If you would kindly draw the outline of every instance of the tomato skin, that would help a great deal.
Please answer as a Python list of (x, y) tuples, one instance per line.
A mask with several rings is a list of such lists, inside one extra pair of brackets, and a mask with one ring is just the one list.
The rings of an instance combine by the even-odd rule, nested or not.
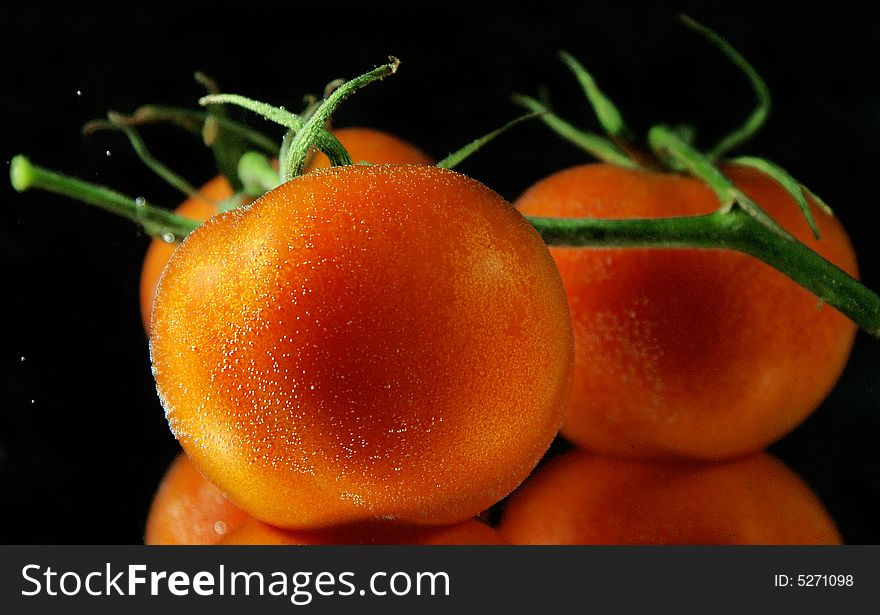
[(218, 488), (204, 478), (185, 454), (181, 453), (174, 461), (163, 478), (153, 500), (146, 524), (145, 545), (204, 545), (215, 544), (249, 518), (247, 514), (228, 500)]
[(227, 545), (345, 545), (373, 544), (378, 545), (494, 545), (508, 544), (498, 531), (476, 520), (468, 520), (452, 526), (402, 526), (392, 523), (373, 525), (338, 527), (312, 531), (294, 530), (285, 530), (271, 526), (251, 518), (234, 531), (226, 535), (218, 544)]
[(340, 167), (308, 173), (267, 193), (249, 207), (214, 217), (194, 232), (176, 249), (161, 279), (153, 312), (151, 350), (157, 387), (172, 430), (199, 466), (240, 506), (259, 519), (280, 527), (312, 528), (382, 518), (420, 524), (446, 525), (471, 518), (509, 493), (537, 463), (557, 432), (570, 389), (573, 343), (564, 291), (551, 257), (536, 231), (502, 198), (471, 178), (431, 166), (380, 165)]
[(801, 479), (781, 462), (764, 453), (734, 461), (709, 463), (649, 462), (598, 457), (576, 449), (550, 461), (533, 475), (509, 500), (500, 528), (505, 538), (514, 544), (840, 544), (841, 538), (834, 523), (817, 497)]
[[(367, 162), (378, 164), (407, 164), (430, 165), (434, 164), (433, 159), (412, 144), (386, 132), (370, 128), (354, 127), (333, 129), (332, 133), (349, 153), (354, 163)], [(322, 152), (316, 152), (307, 166), (306, 171), (310, 171), (320, 168), (327, 168), (331, 166), (329, 159)]]
[[(356, 162), (365, 161), (378, 164), (433, 164), (432, 159), (413, 145), (386, 132), (368, 128), (343, 128), (332, 131)], [(176, 245), (153, 239), (148, 249), (143, 264), (140, 285), (140, 306), (145, 329), (149, 331), (150, 317), (157, 284), (161, 274)], [(198, 191), (203, 198), (189, 197), (174, 212), (178, 214), (202, 222), (217, 213), (217, 204), (232, 197), (234, 193), (226, 177), (218, 176), (208, 182)], [(319, 152), (311, 161), (307, 170), (331, 166), (329, 160)]]
[[(165, 265), (176, 247), (176, 244), (166, 242), (155, 238), (150, 244), (145, 255), (141, 273), (140, 286), (140, 307), (145, 329), (149, 331), (150, 316), (158, 282)], [(192, 197), (188, 198), (175, 210), (176, 214), (202, 222), (206, 220), (217, 213), (217, 204), (233, 196), (234, 192), (228, 180), (223, 176), (217, 176), (200, 188), (199, 193), (202, 198)]]
[[(576, 367), (572, 403), (561, 432), (578, 446), (598, 452), (637, 458), (729, 458), (755, 452), (790, 432), (817, 407), (837, 381), (849, 354), (856, 330), (853, 323), (774, 269), (744, 254), (721, 250), (599, 249), (551, 248), (566, 287), (576, 339)], [(643, 218), (705, 214), (718, 208), (714, 194), (698, 180), (678, 176), (641, 172), (598, 164), (571, 168), (540, 181), (520, 197), (515, 204), (525, 214), (554, 217)], [(839, 222), (813, 207), (823, 240), (815, 241), (797, 205), (776, 183), (759, 172), (742, 167), (728, 167), (725, 173), (794, 236), (852, 275), (858, 274), (854, 252)]]

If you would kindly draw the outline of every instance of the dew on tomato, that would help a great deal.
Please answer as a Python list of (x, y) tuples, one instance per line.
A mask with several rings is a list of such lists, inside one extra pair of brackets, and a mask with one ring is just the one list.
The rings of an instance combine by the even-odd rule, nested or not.
[[(333, 131), (335, 135), (356, 162), (367, 161), (372, 163), (415, 164), (433, 164), (432, 160), (415, 146), (389, 133), (369, 128), (343, 128)], [(152, 306), (159, 277), (175, 247), (172, 243), (156, 239), (150, 245), (143, 263), (140, 285), (141, 314), (145, 327), (148, 331)], [(219, 175), (201, 187), (198, 196), (187, 198), (174, 212), (178, 214), (202, 222), (217, 213), (217, 205), (233, 196), (233, 189), (226, 178)], [(329, 160), (323, 154), (317, 153), (309, 164), (308, 170), (330, 166)]]
[(343, 167), (308, 173), (273, 190), (249, 207), (212, 218), (183, 242), (167, 265), (154, 305), (151, 350), (158, 389), (171, 427), (183, 446), (205, 473), (249, 513), (273, 525), (304, 528), (382, 518), (425, 524), (446, 524), (466, 520), (498, 501), (524, 479), (554, 438), (569, 391), (573, 343), (564, 292), (553, 261), (534, 229), (504, 200), (477, 182), (459, 174), (429, 166), (380, 165)]

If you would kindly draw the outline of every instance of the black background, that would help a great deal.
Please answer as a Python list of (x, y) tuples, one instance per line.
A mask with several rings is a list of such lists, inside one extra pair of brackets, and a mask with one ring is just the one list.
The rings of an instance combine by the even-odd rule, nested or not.
[[(330, 79), (358, 74), (396, 54), (403, 62), (399, 74), (358, 94), (337, 113), (337, 125), (368, 125), (393, 131), (438, 157), (520, 113), (508, 102), (509, 93), (549, 86), (557, 110), (578, 125), (596, 126), (572, 77), (556, 59), (557, 49), (567, 49), (584, 61), (641, 135), (655, 121), (695, 123), (706, 147), (746, 115), (754, 101), (746, 82), (717, 51), (681, 26), (675, 16), (684, 11), (721, 32), (749, 58), (766, 79), (774, 95), (774, 110), (766, 129), (741, 152), (761, 154), (781, 164), (830, 202), (852, 235), (866, 284), (880, 289), (876, 178), (880, 133), (880, 46), (874, 18), (838, 1), (817, 12), (783, 12), (767, 2), (707, 3), (541, 2), (527, 9), (507, 5), (378, 3), (355, 8), (339, 3), (239, 3), (123, 3), (89, 7), (6, 1), (0, 9), (0, 49), (4, 63), (0, 159), (26, 152), (36, 163), (173, 206), (182, 199), (142, 167), (120, 135), (105, 133), (83, 139), (78, 127), (109, 109), (128, 111), (147, 101), (192, 106), (203, 91), (191, 78), (195, 68), (214, 76), (226, 89), (296, 109), (304, 93), (319, 92)], [(37, 192), (19, 195), (1, 181), (3, 209), (0, 243), (3, 276), (0, 411), (0, 543), (136, 543), (142, 540), (144, 519), (154, 487), (177, 450), (154, 392), (137, 300), (140, 264), (148, 239), (128, 222), (65, 199)], [(849, 367), (827, 402), (798, 430), (772, 449), (816, 488), (850, 543), (880, 543), (880, 455), (875, 444), (880, 432), (880, 342), (860, 333)], [(537, 124), (519, 127), (460, 168), (512, 199), (534, 181), (558, 169), (585, 161), (584, 156)], [(194, 138), (170, 128), (143, 130), (155, 154), (197, 184), (213, 176), (211, 157)]]

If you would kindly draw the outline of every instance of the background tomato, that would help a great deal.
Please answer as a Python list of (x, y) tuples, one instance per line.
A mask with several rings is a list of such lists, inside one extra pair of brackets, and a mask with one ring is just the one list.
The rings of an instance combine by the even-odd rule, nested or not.
[(838, 531), (823, 505), (805, 483), (781, 462), (766, 454), (729, 462), (702, 464), (627, 461), (592, 456), (581, 451), (572, 451), (553, 460), (536, 472), (509, 501), (501, 526), (502, 535), (515, 544), (836, 544), (840, 542)]
[(228, 500), (220, 490), (203, 477), (185, 454), (181, 452), (171, 466), (159, 486), (154, 497), (147, 520), (144, 544), (165, 545), (208, 545), (217, 543), (229, 532), (234, 530), (249, 518), (247, 514)]
[[(380, 163), (416, 164), (433, 164), (434, 162), (429, 156), (413, 145), (389, 133), (369, 128), (353, 127), (334, 129), (332, 132), (349, 153), (355, 163), (363, 162)], [(308, 164), (307, 171), (331, 166), (329, 161), (324, 154), (317, 152)]]
[[(236, 13), (236, 31), (261, 32), (259, 60), (241, 45), (210, 45), (193, 32), (229, 32), (228, 13), (179, 2), (119, 3), (111, 13), (96, 5), (35, 2), (0, 3), (1, 47), (9, 59), (10, 96), (0, 98), (3, 160), (23, 150), (36, 162), (167, 205), (180, 203), (179, 195), (145, 170), (120, 135), (104, 134), (82, 140), (78, 126), (114, 108), (125, 113), (148, 101), (191, 107), (204, 90), (192, 80), (192, 70), (202, 69), (228, 89), (298, 109), (302, 93), (318, 91), (331, 78), (351, 76), (392, 52), (403, 60), (399, 74), (358, 94), (340, 110), (336, 125), (367, 125), (391, 130), (439, 156), (519, 113), (507, 102), (512, 91), (531, 93), (547, 84), (559, 114), (588, 130), (597, 127), (568, 71), (553, 59), (557, 49), (566, 48), (586, 63), (638, 133), (657, 120), (694, 123), (700, 146), (708, 145), (740, 120), (752, 105), (751, 93), (736, 70), (677, 23), (676, 14), (683, 11), (725, 34), (767, 78), (776, 103), (766, 129), (741, 152), (765, 155), (783, 165), (834, 206), (852, 236), (866, 285), (880, 289), (880, 242), (876, 241), (878, 211), (873, 185), (880, 134), (875, 128), (880, 81), (864, 78), (865, 59), (880, 56), (874, 16), (842, 3), (826, 4), (821, 11), (795, 11), (758, 0), (709, 4), (685, 0), (670, 7), (647, 1), (542, 2), (541, 10), (471, 3), (465, 20), (455, 11), (426, 12), (421, 5), (398, 3), (391, 13), (356, 4), (334, 14), (333, 29), (345, 35), (346, 45), (321, 45), (317, 29), (301, 32), (296, 44), (322, 52), (283, 70), (271, 58), (290, 57), (289, 22), (321, 19), (325, 6), (304, 4), (280, 9), (272, 21), (259, 11)], [(125, 221), (44, 193), (17, 194), (4, 182), (6, 215), (0, 223), (0, 261), (6, 274), (3, 409), (0, 424), (0, 543), (140, 543), (154, 488), (179, 450), (158, 403), (146, 355), (143, 324), (137, 310), (137, 277), (148, 240)], [(821, 494), (848, 542), (880, 542), (880, 462), (875, 439), (880, 430), (880, 358), (875, 341), (860, 335), (842, 380), (819, 410), (773, 449)], [(461, 167), (511, 200), (539, 178), (584, 161), (583, 153), (555, 139), (539, 122), (522, 124)], [(142, 132), (154, 154), (197, 185), (217, 173), (199, 143), (172, 129), (145, 127)], [(271, 133), (273, 126), (233, 110), (230, 115)], [(157, 30), (174, 44), (154, 45)], [(37, 36), (41, 53), (21, 53), (33, 47)]]
[(308, 173), (267, 193), (248, 208), (217, 216), (191, 234), (175, 251), (160, 281), (152, 318), (151, 353), (158, 390), (172, 430), (199, 467), (234, 501), (257, 518), (277, 526), (307, 528), (380, 518), (425, 524), (449, 524), (473, 517), (508, 494), (535, 466), (557, 432), (570, 387), (573, 343), (563, 288), (548, 251), (533, 228), (502, 198), (472, 178), (431, 166), (381, 165), (343, 167)]
[[(847, 360), (857, 327), (851, 321), (772, 268), (744, 254), (719, 250), (603, 249), (551, 248), (566, 287), (576, 339), (576, 365), (573, 398), (562, 429), (566, 438), (587, 449), (631, 457), (667, 457), (728, 458), (758, 451), (788, 433), (819, 405), (835, 384)], [(714, 194), (700, 181), (679, 176), (640, 172), (599, 164), (569, 168), (536, 183), (515, 202), (522, 213), (549, 217), (653, 218), (710, 213), (719, 207)], [(769, 177), (744, 167), (728, 167), (724, 172), (777, 222), (803, 242), (851, 274), (857, 273), (854, 251), (839, 221), (812, 207), (823, 239), (815, 240), (794, 200)]]
[(477, 520), (468, 520), (452, 526), (434, 527), (408, 527), (390, 523), (377, 526), (354, 526), (313, 531), (284, 530), (267, 525), (255, 519), (251, 519), (240, 527), (223, 538), (219, 543), (226, 545), (273, 545), (367, 544), (456, 545), (494, 545), (507, 544), (498, 531)]

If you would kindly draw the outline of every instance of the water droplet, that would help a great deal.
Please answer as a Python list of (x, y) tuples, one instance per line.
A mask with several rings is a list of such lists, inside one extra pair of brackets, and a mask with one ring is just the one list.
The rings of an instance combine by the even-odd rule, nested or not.
[(26, 361), (26, 357), (25, 356), (21, 356), (20, 359), (21, 363), (22, 362)]
[(82, 95), (82, 91), (80, 90), (76, 90), (76, 95), (77, 97), (81, 97)]
[(105, 153), (106, 156), (109, 157), (112, 155), (110, 150), (106, 150)]
[(135, 202), (136, 206), (140, 207), (144, 207), (146, 204), (144, 197), (136, 197)]
[(32, 405), (35, 404), (35, 399), (31, 399), (30, 402)]
[(173, 243), (175, 242), (175, 238), (174, 234), (169, 232), (162, 235), (162, 240), (166, 242), (167, 243)]
[(222, 536), (226, 533), (228, 528), (226, 523), (222, 521), (217, 521), (214, 525), (214, 529), (215, 533)]

